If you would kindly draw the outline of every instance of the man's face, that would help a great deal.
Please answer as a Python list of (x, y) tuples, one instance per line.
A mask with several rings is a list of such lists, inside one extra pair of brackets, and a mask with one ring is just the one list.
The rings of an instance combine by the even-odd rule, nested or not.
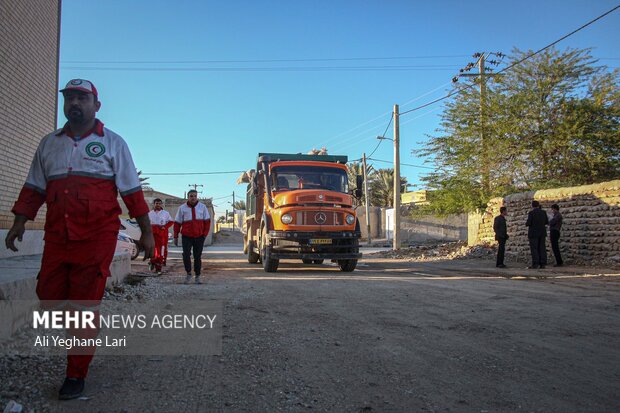
[(161, 201), (157, 201), (155, 202), (154, 203), (154, 209), (157, 211), (164, 209), (162, 207), (162, 203)]
[(196, 193), (193, 192), (188, 195), (188, 200), (190, 204), (190, 205), (194, 205), (198, 202), (198, 198), (197, 193)]
[(95, 101), (95, 98), (93, 94), (74, 90), (69, 90), (64, 92), (63, 91), (64, 101), (64, 112), (66, 117), (70, 123), (79, 124), (84, 124), (94, 119), (101, 105), (100, 101)]

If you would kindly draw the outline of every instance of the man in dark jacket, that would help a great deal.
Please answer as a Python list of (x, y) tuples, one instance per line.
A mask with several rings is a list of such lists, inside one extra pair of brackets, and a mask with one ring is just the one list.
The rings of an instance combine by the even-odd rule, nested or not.
[(500, 215), (495, 217), (493, 227), (495, 234), (495, 238), (498, 242), (498, 249), (496, 263), (496, 267), (501, 268), (506, 268), (504, 262), (505, 248), (506, 242), (509, 237), (507, 233), (507, 226), (506, 222), (507, 208), (505, 207), (500, 207)]
[(559, 246), (560, 232), (562, 225), (562, 216), (559, 211), (559, 207), (556, 203), (551, 206), (553, 216), (549, 222), (550, 232), (550, 239), (554, 256), (556, 262), (554, 266), (558, 267), (563, 265), (563, 261), (561, 255)]
[(532, 209), (528, 214), (526, 225), (528, 228), (528, 236), (532, 260), (532, 264), (530, 268), (545, 268), (547, 263), (546, 246), (545, 240), (546, 238), (546, 227), (549, 223), (547, 214), (541, 207), (539, 201), (532, 201)]

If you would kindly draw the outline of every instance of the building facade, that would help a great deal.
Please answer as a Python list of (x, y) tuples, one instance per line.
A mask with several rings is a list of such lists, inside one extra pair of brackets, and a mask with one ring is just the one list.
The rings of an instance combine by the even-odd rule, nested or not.
[[(57, 123), (59, 46), (61, 4), (59, 0), (1, 0), (0, 5), (0, 148), (0, 236), (4, 237), (8, 228), (12, 225), (13, 215), (10, 211), (19, 193), (27, 175), (32, 158), (42, 137), (54, 130)], [(35, 222), (28, 222), (27, 236), (19, 253), (38, 253), (37, 249), (42, 245), (42, 231), (46, 209), (42, 207)], [(29, 246), (33, 239), (36, 245)]]

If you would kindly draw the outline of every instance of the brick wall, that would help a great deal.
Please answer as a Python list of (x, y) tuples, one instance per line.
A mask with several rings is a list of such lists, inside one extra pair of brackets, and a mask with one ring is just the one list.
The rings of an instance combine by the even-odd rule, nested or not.
[[(507, 245), (507, 253), (521, 261), (527, 262), (530, 258), (527, 230), (525, 224), (532, 200), (538, 200), (549, 215), (551, 214), (550, 206), (555, 203), (559, 205), (563, 220), (560, 243), (563, 258), (568, 262), (581, 263), (599, 259), (620, 258), (620, 180), (590, 185), (528, 192), (510, 195), (504, 198), (496, 198), (491, 200), (482, 216), (478, 233), (478, 241), (484, 243), (494, 243), (493, 223), (494, 217), (498, 215), (500, 206), (506, 206), (508, 210), (507, 222), (509, 238)], [(549, 238), (547, 236), (547, 246), (549, 262), (554, 263)]]
[[(59, 0), (1, 0), (0, 5), (0, 146), (0, 217), (0, 230), (11, 227), (13, 216), (9, 211), (17, 197), (27, 175), (31, 160), (41, 138), (56, 127), (56, 109), (58, 92), (58, 39), (60, 20), (59, 16), (60, 4)], [(29, 228), (41, 228), (45, 211), (43, 207), (34, 224), (30, 224)]]

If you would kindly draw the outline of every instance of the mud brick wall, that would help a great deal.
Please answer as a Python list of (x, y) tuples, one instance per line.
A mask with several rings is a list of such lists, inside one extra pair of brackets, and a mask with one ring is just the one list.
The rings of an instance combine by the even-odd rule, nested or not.
[[(509, 258), (527, 262), (530, 258), (527, 230), (525, 224), (532, 200), (538, 200), (551, 218), (551, 205), (555, 203), (559, 205), (563, 218), (560, 245), (563, 258), (567, 263), (583, 263), (605, 259), (620, 260), (620, 180), (576, 187), (569, 187), (520, 193), (490, 200), (478, 228), (478, 243), (494, 243), (493, 221), (501, 206), (506, 206), (508, 210), (507, 222), (509, 238), (506, 248)], [(553, 263), (550, 240), (547, 236), (547, 246), (549, 262)]]

